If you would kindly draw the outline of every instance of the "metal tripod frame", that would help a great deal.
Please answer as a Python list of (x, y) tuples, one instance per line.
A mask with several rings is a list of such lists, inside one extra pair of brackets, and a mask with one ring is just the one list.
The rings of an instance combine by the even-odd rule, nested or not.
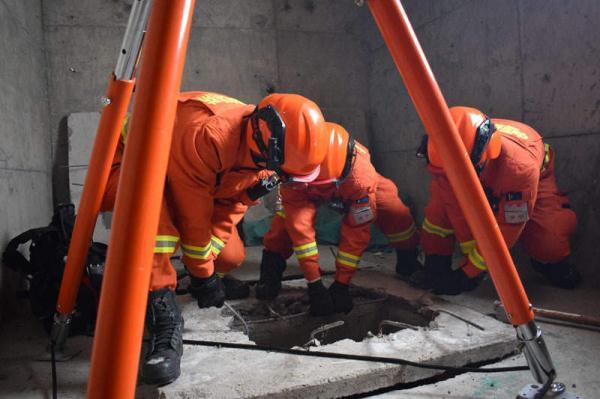
[[(83, 271), (87, 251), (106, 186), (122, 123), (132, 94), (137, 63), (143, 39), (144, 46), (133, 109), (118, 190), (96, 329), (87, 394), (88, 398), (134, 397), (135, 391), (155, 237), (157, 229), (176, 107), (195, 0), (153, 0), (135, 0), (116, 69), (110, 80), (83, 190), (58, 301), (52, 338), (60, 347), (68, 335), (68, 329)], [(484, 257), (500, 298), (523, 346), (524, 353), (536, 381), (544, 386), (553, 384), (556, 373), (540, 330), (535, 323), (532, 309), (513, 262), (449, 112), (447, 105), (409, 21), (399, 0), (365, 0), (356, 4), (367, 3), (387, 45), (428, 134), (438, 149), (451, 185)], [(144, 33), (149, 14), (148, 33)]]

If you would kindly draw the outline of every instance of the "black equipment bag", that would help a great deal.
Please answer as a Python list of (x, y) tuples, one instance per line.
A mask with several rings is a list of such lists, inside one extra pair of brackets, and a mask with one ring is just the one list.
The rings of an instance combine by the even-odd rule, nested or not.
[[(13, 238), (6, 247), (2, 259), (5, 265), (19, 273), (26, 279), (26, 289), (16, 294), (20, 297), (29, 297), (32, 310), (35, 316), (41, 320), (48, 333), (51, 329), (65, 264), (69, 244), (75, 220), (75, 212), (73, 204), (66, 204), (57, 206), (49, 226), (31, 229)], [(89, 249), (84, 272), (76, 303), (76, 308), (71, 321), (71, 335), (92, 334), (94, 328), (107, 248), (105, 244), (92, 242)], [(18, 251), (18, 246), (31, 242), (29, 249), (29, 260)]]

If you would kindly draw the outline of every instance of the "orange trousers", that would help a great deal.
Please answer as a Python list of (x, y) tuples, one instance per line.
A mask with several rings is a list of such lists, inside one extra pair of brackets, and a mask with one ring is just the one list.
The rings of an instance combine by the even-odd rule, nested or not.
[[(375, 193), (376, 213), (375, 225), (387, 236), (391, 247), (399, 249), (415, 249), (419, 241), (419, 233), (415, 230), (413, 220), (408, 207), (400, 200), (396, 185), (389, 179), (379, 176)], [(270, 228), (263, 239), (263, 243), (266, 250), (277, 253), (287, 259), (294, 253), (292, 240), (286, 229), (284, 216), (278, 213), (272, 220)], [(342, 251), (353, 254), (362, 255), (370, 240), (369, 230), (355, 228), (345, 225), (344, 219), (341, 226), (339, 248)], [(306, 279), (311, 282), (320, 277), (320, 270), (317, 262), (307, 262), (305, 258), (300, 261), (300, 266)], [(349, 283), (356, 269), (336, 262), (336, 280), (345, 284)], [(343, 233), (354, 236), (349, 237)]]
[[(575, 230), (577, 223), (576, 215), (570, 208), (568, 198), (558, 189), (554, 172), (554, 164), (553, 159), (547, 170), (542, 173), (537, 190), (537, 195), (531, 216), (527, 222), (519, 224), (498, 223), (507, 247), (511, 247), (519, 240), (528, 254), (534, 259), (543, 263), (556, 263), (565, 259), (571, 252), (569, 239)], [(451, 255), (454, 250), (455, 236), (463, 244), (472, 239), (470, 231), (453, 230), (458, 226), (453, 226), (441, 200), (441, 196), (446, 195), (433, 185), (430, 201), (425, 209), (425, 219), (431, 228), (421, 230), (421, 244), (426, 254)], [(484, 270), (481, 265), (477, 268), (472, 259), (464, 259), (463, 269), (470, 277), (474, 277)]]
[[(175, 289), (177, 285), (177, 274), (171, 262), (171, 258), (176, 249), (179, 247), (178, 242), (179, 234), (173, 222), (173, 217), (171, 213), (169, 203), (172, 202), (168, 188), (166, 186), (161, 209), (158, 231), (157, 242), (163, 237), (176, 237), (178, 241), (172, 241), (175, 248), (167, 253), (154, 253), (150, 284), (150, 292), (164, 288)], [(213, 254), (214, 262), (214, 268), (217, 273), (226, 273), (241, 265), (245, 257), (245, 248), (236, 228), (233, 228), (231, 236), (218, 255)], [(123, 145), (120, 144), (116, 154), (101, 207), (101, 211), (113, 211), (120, 174), (120, 164), (123, 152)]]

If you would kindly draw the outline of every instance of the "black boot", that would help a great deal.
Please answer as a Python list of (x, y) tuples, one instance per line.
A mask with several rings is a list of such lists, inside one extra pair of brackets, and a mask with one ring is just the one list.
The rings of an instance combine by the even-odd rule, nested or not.
[(332, 299), (334, 305), (334, 309), (336, 313), (343, 313), (348, 314), (353, 308), (353, 303), (352, 298), (349, 291), (349, 286), (336, 281), (329, 287), (329, 292)]
[(333, 301), (329, 292), (325, 287), (320, 279), (316, 281), (308, 284), (308, 290), (310, 305), (310, 313), (314, 316), (325, 316), (333, 314), (335, 312), (334, 305)]
[(188, 290), (192, 297), (196, 298), (199, 307), (204, 308), (215, 307), (219, 308), (223, 306), (225, 299), (225, 292), (221, 280), (214, 274), (207, 278), (199, 278), (190, 275), (191, 282)]
[(161, 386), (172, 382), (180, 376), (180, 363), (183, 350), (182, 333), (184, 322), (179, 308), (176, 302), (176, 297), (174, 292), (168, 289), (162, 289), (157, 291), (150, 292), (148, 302), (146, 317), (146, 326), (152, 335), (149, 348), (142, 367), (142, 374), (146, 384)]
[(425, 289), (429, 289), (432, 288), (439, 277), (451, 271), (452, 256), (448, 255), (436, 255), (432, 254), (426, 256), (425, 265), (410, 276), (409, 282), (412, 286)]
[(256, 288), (256, 297), (259, 299), (274, 299), (278, 294), (281, 288), (281, 280), (286, 267), (286, 261), (280, 254), (264, 249), (262, 257), (260, 271), (260, 278)]
[(581, 283), (581, 276), (573, 266), (564, 260), (556, 263), (543, 263), (533, 259), (531, 259), (532, 267), (538, 272), (542, 274), (555, 286), (566, 289), (574, 289)]
[(244, 282), (232, 276), (228, 275), (224, 275), (221, 279), (222, 284), (224, 288), (225, 294), (225, 299), (240, 299), (245, 298), (249, 296), (249, 286)]
[(407, 278), (420, 269), (420, 265), (417, 260), (418, 252), (416, 248), (407, 250), (396, 249), (397, 260), (396, 267), (396, 273), (403, 278)]

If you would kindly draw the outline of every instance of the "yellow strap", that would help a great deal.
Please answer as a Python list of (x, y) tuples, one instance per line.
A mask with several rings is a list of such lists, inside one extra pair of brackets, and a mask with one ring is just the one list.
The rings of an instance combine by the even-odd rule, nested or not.
[(295, 247), (293, 247), (295, 253), (298, 259), (301, 259), (318, 254), (318, 248), (316, 242), (313, 242), (305, 244)]
[(409, 239), (415, 234), (417, 230), (414, 221), (409, 228), (404, 231), (387, 235), (388, 241), (393, 242), (404, 241)]
[(155, 242), (154, 253), (171, 253), (175, 252), (177, 243), (180, 238), (176, 236), (162, 235), (157, 235)]
[(223, 248), (224, 248), (225, 244), (223, 241), (216, 236), (212, 235), (211, 238), (212, 249), (213, 253), (218, 256)]
[(200, 259), (204, 260), (210, 258), (212, 251), (212, 245), (210, 241), (206, 246), (202, 247), (198, 246), (187, 245), (182, 243), (182, 252), (187, 256), (194, 259)]
[(338, 251), (338, 254), (335, 261), (343, 265), (354, 268), (357, 268), (359, 262), (361, 258), (358, 256), (342, 251)]
[(470, 241), (460, 243), (460, 247), (462, 252), (466, 255), (471, 263), (476, 267), (481, 270), (486, 271), (487, 267), (483, 258), (479, 253), (477, 249), (476, 243), (475, 239)]
[(425, 219), (422, 226), (423, 230), (431, 234), (437, 235), (443, 238), (445, 238), (454, 234), (454, 230), (450, 229), (447, 229), (440, 226), (438, 226), (432, 223), (426, 218)]

